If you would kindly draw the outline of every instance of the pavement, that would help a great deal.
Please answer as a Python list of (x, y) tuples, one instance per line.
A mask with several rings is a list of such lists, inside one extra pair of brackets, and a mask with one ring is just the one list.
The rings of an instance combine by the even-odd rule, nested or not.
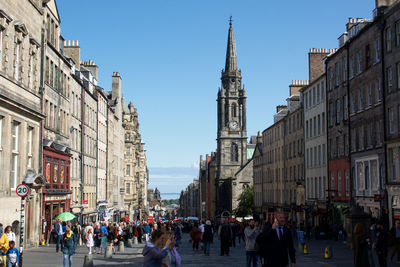
[[(295, 245), (297, 252), (296, 260), (297, 262), (296, 267), (314, 267), (318, 266), (329, 267), (349, 267), (353, 266), (353, 252), (346, 248), (345, 244), (339, 241), (311, 240), (307, 245), (309, 254), (305, 255)], [(210, 252), (210, 256), (205, 256), (201, 250), (197, 251), (192, 251), (192, 244), (190, 243), (188, 234), (183, 234), (183, 238), (180, 246), (178, 250), (182, 258), (182, 267), (218, 267), (222, 266), (237, 267), (242, 267), (246, 266), (245, 259), (246, 259), (244, 242), (237, 244), (236, 248), (230, 248), (230, 256), (219, 256), (219, 249), (220, 245), (218, 239), (214, 238), (214, 242), (211, 246)], [(134, 267), (143, 266), (143, 259), (141, 252), (144, 244), (138, 244), (131, 248), (125, 248), (125, 252), (118, 252), (110, 259), (104, 259), (104, 255), (94, 255), (94, 266), (98, 267), (111, 266)], [(63, 254), (56, 254), (54, 245), (25, 250), (24, 255), (24, 267), (57, 267), (62, 266), (63, 258)], [(83, 266), (84, 258), (88, 251), (86, 247), (82, 246), (77, 248), (77, 252), (73, 258), (73, 267)], [(332, 247), (332, 259), (324, 259), (324, 251), (326, 246)], [(388, 261), (388, 267), (400, 267), (400, 264), (391, 263)], [(375, 266), (379, 267), (376, 256), (374, 254)]]

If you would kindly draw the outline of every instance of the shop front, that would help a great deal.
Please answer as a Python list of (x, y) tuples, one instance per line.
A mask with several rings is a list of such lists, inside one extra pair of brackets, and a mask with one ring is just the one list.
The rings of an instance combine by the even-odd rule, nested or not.
[(388, 185), (387, 188), (389, 204), (388, 206), (389, 216), (389, 225), (391, 228), (394, 224), (396, 220), (400, 220), (400, 185)]
[(56, 217), (63, 212), (70, 211), (71, 194), (70, 187), (70, 159), (71, 155), (67, 147), (59, 145), (45, 139), (43, 153), (43, 175), (47, 181), (43, 191), (42, 217), (43, 225), (42, 231), (46, 240), (49, 241), (50, 235), (49, 235), (55, 222)]

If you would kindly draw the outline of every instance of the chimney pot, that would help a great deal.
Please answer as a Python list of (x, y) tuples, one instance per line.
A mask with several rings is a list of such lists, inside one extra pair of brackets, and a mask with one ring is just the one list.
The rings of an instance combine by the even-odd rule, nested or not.
[(76, 40), (76, 46), (79, 46), (79, 42), (80, 41)]

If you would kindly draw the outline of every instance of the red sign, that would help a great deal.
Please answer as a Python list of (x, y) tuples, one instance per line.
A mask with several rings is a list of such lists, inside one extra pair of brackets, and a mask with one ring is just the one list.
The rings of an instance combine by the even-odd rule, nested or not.
[(154, 221), (153, 216), (147, 216), (147, 223), (151, 223), (154, 224)]
[(400, 214), (394, 214), (394, 219), (396, 220), (400, 220)]
[(379, 194), (375, 194), (374, 197), (374, 201), (376, 202), (380, 202), (382, 200), (382, 196)]
[(24, 197), (28, 195), (29, 193), (29, 187), (25, 184), (19, 184), (16, 189), (16, 192), (19, 197)]
[(88, 208), (88, 200), (82, 200), (82, 207), (84, 208)]

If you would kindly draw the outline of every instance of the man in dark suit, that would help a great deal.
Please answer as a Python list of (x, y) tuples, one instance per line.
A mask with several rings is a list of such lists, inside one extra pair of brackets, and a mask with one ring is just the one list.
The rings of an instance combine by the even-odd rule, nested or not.
[(263, 259), (267, 262), (264, 262), (265, 266), (272, 267), (285, 267), (289, 265), (288, 256), (290, 259), (291, 267), (295, 267), (296, 260), (295, 259), (295, 252), (292, 235), (290, 230), (285, 226), (286, 222), (285, 214), (283, 212), (279, 212), (275, 214), (275, 220), (271, 228), (265, 233), (265, 237), (264, 242), (267, 242), (268, 246), (268, 256)]

